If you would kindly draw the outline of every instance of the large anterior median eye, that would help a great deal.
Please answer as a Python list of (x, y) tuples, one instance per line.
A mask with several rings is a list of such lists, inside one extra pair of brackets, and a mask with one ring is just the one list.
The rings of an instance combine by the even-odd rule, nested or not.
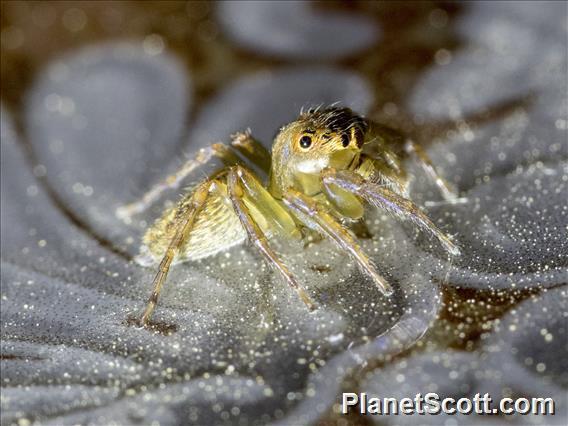
[(303, 135), (300, 139), (299, 143), (300, 147), (304, 149), (308, 149), (312, 144), (312, 139), (311, 137), (307, 135)]

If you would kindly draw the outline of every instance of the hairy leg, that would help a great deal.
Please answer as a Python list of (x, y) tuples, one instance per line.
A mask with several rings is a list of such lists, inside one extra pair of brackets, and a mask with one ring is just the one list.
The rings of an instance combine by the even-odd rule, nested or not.
[(133, 215), (141, 213), (151, 206), (161, 195), (165, 190), (177, 188), (186, 177), (198, 168), (208, 163), (214, 158), (218, 158), (222, 160), (225, 165), (232, 165), (238, 162), (238, 157), (234, 154), (229, 147), (221, 143), (216, 143), (199, 150), (195, 157), (186, 162), (173, 174), (167, 177), (156, 185), (143, 195), (141, 199), (126, 205), (119, 207), (116, 211), (116, 216), (123, 220), (124, 222), (128, 222)]
[(460, 251), (448, 237), (411, 201), (401, 196), (390, 190), (375, 183), (367, 181), (355, 172), (343, 170), (338, 171), (329, 168), (322, 171), (322, 181), (325, 186), (335, 185), (343, 189), (351, 192), (361, 197), (371, 204), (387, 211), (397, 217), (403, 219), (409, 219), (421, 229), (438, 239), (445, 249), (452, 255), (459, 255)]
[(290, 286), (296, 290), (300, 298), (310, 310), (314, 310), (315, 306), (306, 292), (297, 282), (295, 278), (286, 266), (269, 246), (266, 236), (259, 226), (245, 202), (245, 194), (255, 197), (253, 193), (249, 192), (243, 180), (245, 173), (250, 177), (251, 173), (239, 166), (230, 169), (227, 180), (229, 195), (233, 207), (248, 235), (250, 240), (259, 250), (271, 266), (275, 267), (286, 280)]
[(269, 151), (251, 135), (251, 131), (248, 129), (245, 131), (236, 133), (231, 136), (231, 145), (237, 149), (242, 155), (256, 165), (259, 166), (262, 171), (268, 175), (271, 165), (271, 156)]
[(349, 231), (345, 228), (330, 214), (326, 211), (325, 207), (298, 191), (290, 189), (284, 194), (284, 203), (291, 209), (296, 212), (299, 220), (303, 222), (308, 226), (313, 223), (317, 224), (318, 229), (321, 233), (335, 242), (339, 247), (348, 252), (351, 257), (357, 262), (364, 272), (370, 275), (383, 294), (388, 295), (392, 294), (393, 290), (389, 283), (379, 274), (372, 262), (357, 243)]
[(214, 190), (215, 181), (206, 181), (197, 187), (191, 196), (191, 200), (190, 207), (180, 219), (176, 225), (176, 231), (160, 263), (159, 268), (152, 285), (153, 289), (151, 295), (148, 300), (146, 308), (139, 321), (140, 325), (147, 326), (157, 303), (160, 292), (175, 256), (188, 237), (195, 222), (196, 217), (204, 205), (211, 191)]
[(405, 152), (415, 159), (427, 175), (435, 184), (446, 202), (455, 203), (463, 202), (463, 199), (458, 198), (457, 192), (453, 186), (444, 179), (438, 172), (431, 161), (431, 160), (421, 146), (408, 139), (404, 145)]
[(252, 172), (241, 166), (236, 166), (236, 174), (239, 182), (246, 194), (247, 198), (254, 202), (254, 210), (258, 211), (262, 217), (261, 219), (266, 229), (273, 233), (277, 233), (282, 236), (288, 237), (292, 237), (296, 239), (301, 239), (301, 233), (297, 227), (293, 218), (287, 210), (276, 200), (272, 196), (256, 177)]
[[(415, 159), (426, 174), (435, 184), (443, 197), (446, 203), (460, 203), (466, 200), (459, 198), (456, 191), (437, 171), (429, 157), (420, 145), (411, 140), (406, 138), (403, 134), (396, 130), (374, 122), (370, 122), (371, 129), (370, 134), (374, 135), (375, 139), (378, 143), (369, 143), (366, 148), (369, 154), (373, 158), (379, 157), (384, 161), (388, 168), (395, 172), (395, 175), (401, 175), (406, 180), (401, 162), (405, 154)], [(396, 191), (404, 196), (406, 192)], [(388, 170), (383, 170), (383, 174), (388, 174)], [(397, 190), (397, 188), (390, 189)]]

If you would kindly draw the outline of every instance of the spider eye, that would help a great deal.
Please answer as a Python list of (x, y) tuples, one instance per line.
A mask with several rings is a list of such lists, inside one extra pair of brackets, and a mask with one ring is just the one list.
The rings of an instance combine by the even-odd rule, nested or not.
[(305, 135), (301, 137), (299, 143), (301, 148), (305, 149), (309, 148), (312, 144), (312, 140), (310, 136)]

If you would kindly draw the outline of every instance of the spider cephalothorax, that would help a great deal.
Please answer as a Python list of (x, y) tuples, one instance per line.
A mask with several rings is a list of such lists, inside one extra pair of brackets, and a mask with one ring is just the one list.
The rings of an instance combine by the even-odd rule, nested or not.
[[(300, 228), (308, 228), (330, 239), (343, 250), (371, 277), (382, 293), (389, 295), (393, 290), (363, 251), (348, 226), (363, 217), (367, 206), (381, 208), (402, 220), (407, 220), (436, 238), (449, 253), (457, 255), (458, 249), (406, 195), (407, 179), (401, 160), (401, 155), (411, 155), (420, 163), (448, 201), (456, 200), (449, 186), (436, 172), (425, 153), (416, 145), (391, 129), (369, 121), (347, 108), (330, 107), (313, 109), (301, 113), (295, 121), (282, 127), (275, 139), (271, 154), (247, 132), (235, 134), (230, 145), (214, 144), (200, 151), (194, 160), (190, 160), (177, 172), (148, 192), (141, 200), (121, 208), (117, 213), (123, 219), (144, 210), (167, 188), (176, 187), (194, 170), (215, 157), (220, 158), (227, 166), (185, 194), (177, 205), (168, 209), (146, 232), (139, 262), (145, 265), (160, 264), (154, 283), (154, 289), (139, 323), (147, 325), (155, 308), (161, 288), (172, 263), (194, 260), (212, 255), (248, 239), (295, 290), (309, 309), (315, 309), (315, 304), (290, 271), (271, 248), (269, 242), (275, 236), (301, 238)], [(251, 164), (262, 172), (263, 178), (257, 177), (246, 164)]]
[(296, 122), (308, 129), (314, 128), (321, 132), (323, 138), (328, 140), (333, 139), (337, 139), (334, 143), (339, 143), (344, 149), (351, 145), (361, 149), (363, 144), (365, 134), (369, 127), (366, 120), (362, 116), (355, 114), (352, 110), (345, 108), (332, 107), (324, 109), (311, 109), (306, 113), (302, 113)]
[(292, 186), (308, 194), (319, 192), (320, 186), (317, 182), (312, 182), (312, 177), (316, 178), (321, 171), (327, 167), (332, 167), (340, 169), (353, 167), (358, 161), (363, 145), (366, 133), (369, 127), (365, 119), (347, 108), (328, 108), (326, 109), (311, 109), (305, 113), (301, 113), (297, 120), (283, 127), (276, 137), (272, 150), (272, 164), (269, 187), (271, 192), (275, 197), (280, 198), (286, 189)]

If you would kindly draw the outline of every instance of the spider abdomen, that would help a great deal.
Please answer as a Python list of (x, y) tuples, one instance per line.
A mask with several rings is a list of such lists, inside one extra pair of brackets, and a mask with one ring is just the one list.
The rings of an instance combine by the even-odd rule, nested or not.
[[(233, 209), (224, 197), (219, 193), (212, 193), (196, 218), (195, 224), (187, 239), (180, 248), (174, 264), (208, 257), (241, 243), (246, 239), (247, 235)], [(176, 230), (176, 217), (182, 217), (187, 207), (186, 199), (190, 197), (189, 194), (179, 203), (165, 212), (147, 231), (143, 238), (144, 245), (141, 250), (142, 255), (137, 260), (146, 266), (159, 263), (173, 237)], [(226, 191), (226, 185), (218, 185), (220, 191)]]

